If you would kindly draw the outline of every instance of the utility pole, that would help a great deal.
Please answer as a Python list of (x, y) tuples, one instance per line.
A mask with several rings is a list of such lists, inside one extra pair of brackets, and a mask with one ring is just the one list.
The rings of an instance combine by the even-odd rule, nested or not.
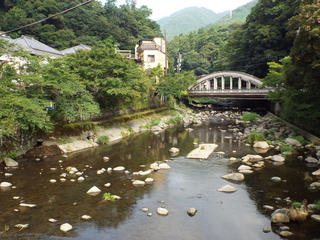
[(177, 71), (179, 74), (181, 70), (182, 56), (182, 55), (179, 51), (177, 61)]

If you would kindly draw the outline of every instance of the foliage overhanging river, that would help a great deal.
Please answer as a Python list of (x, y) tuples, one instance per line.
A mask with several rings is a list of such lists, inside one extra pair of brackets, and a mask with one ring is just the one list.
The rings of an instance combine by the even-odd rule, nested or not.
[[(13, 175), (7, 178), (4, 173), (9, 171), (1, 167), (0, 181), (10, 181), (16, 188), (5, 191), (0, 189), (0, 225), (0, 239), (164, 239), (282, 239), (277, 233), (280, 226), (270, 222), (270, 212), (262, 207), (267, 204), (276, 207), (288, 207), (285, 199), (289, 197), (293, 200), (300, 201), (306, 198), (313, 200), (320, 199), (319, 192), (308, 191), (307, 184), (303, 179), (305, 171), (310, 171), (307, 166), (294, 155), (288, 157), (284, 165), (276, 166), (267, 162), (265, 168), (245, 176), (245, 180), (239, 183), (229, 182), (220, 177), (236, 170), (241, 163), (230, 163), (230, 157), (240, 158), (248, 154), (256, 153), (252, 148), (231, 139), (232, 133), (220, 131), (227, 128), (227, 123), (217, 124), (208, 121), (199, 126), (193, 126), (193, 131), (189, 132), (183, 127), (168, 129), (158, 135), (149, 132), (145, 132), (110, 146), (103, 146), (71, 154), (66, 158), (60, 156), (49, 158), (39, 162), (32, 160), (21, 163), (18, 169), (10, 171)], [(293, 222), (286, 224), (294, 234), (290, 239), (320, 239), (320, 224), (309, 219), (303, 222)], [(154, 178), (154, 182), (143, 187), (135, 187), (132, 183), (133, 178), (147, 178), (131, 176), (133, 172), (147, 170), (152, 162), (168, 160), (171, 169), (155, 171), (146, 177)], [(184, 158), (194, 148), (193, 142), (196, 137), (203, 143), (215, 143), (219, 146), (208, 159), (203, 161)], [(84, 174), (85, 182), (69, 181), (78, 177), (68, 177), (66, 182), (59, 182), (60, 175), (66, 172), (68, 166), (75, 167)], [(122, 166), (131, 173), (116, 172), (97, 174), (97, 170), (117, 167)], [(108, 192), (120, 196), (122, 199), (112, 202), (102, 202), (102, 194)], [(237, 192), (230, 194), (220, 192), (216, 190), (227, 184), (237, 187)], [(85, 193), (94, 185), (103, 191), (94, 197)], [(73, 230), (66, 233), (61, 232), (59, 228), (64, 222), (73, 225)], [(166, 217), (157, 214), (157, 208), (163, 206), (170, 211)], [(172, 146), (181, 149), (177, 156), (171, 157), (169, 150)], [(188, 208), (197, 208), (197, 213), (191, 218), (187, 213)], [(269, 180), (275, 175), (287, 180), (277, 183)], [(32, 208), (18, 206), (21, 202), (37, 205)], [(15, 228), (15, 224), (29, 224), (28, 229)], [(81, 220), (82, 215), (92, 216), (91, 220)], [(269, 228), (272, 232), (264, 233), (263, 228)], [(103, 161), (104, 156), (111, 158), (108, 162)], [(55, 223), (48, 222), (50, 218), (57, 219)], [(49, 179), (57, 179), (57, 183), (51, 183)], [(104, 187), (105, 183), (112, 183), (109, 188)], [(142, 208), (148, 208), (147, 212), (141, 211)], [(216, 152), (226, 152), (222, 156)]]

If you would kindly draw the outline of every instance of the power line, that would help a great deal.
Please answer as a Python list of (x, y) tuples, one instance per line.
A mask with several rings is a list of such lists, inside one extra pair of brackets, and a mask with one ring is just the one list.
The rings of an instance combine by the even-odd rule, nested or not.
[(85, 5), (94, 1), (96, 0), (90, 0), (88, 1), (87, 1), (83, 3), (77, 5), (73, 7), (67, 9), (63, 11), (50, 16), (41, 20), (34, 22), (30, 24), (25, 25), (20, 27), (6, 32), (0, 33), (0, 36), (3, 35), (19, 30), (25, 28), (39, 23), (45, 21), (49, 19), (60, 15), (70, 11), (77, 8)]

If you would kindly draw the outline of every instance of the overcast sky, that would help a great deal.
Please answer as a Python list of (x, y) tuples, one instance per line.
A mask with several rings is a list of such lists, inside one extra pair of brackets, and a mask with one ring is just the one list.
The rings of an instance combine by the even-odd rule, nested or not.
[[(235, 9), (253, 0), (137, 0), (137, 6), (145, 5), (149, 8), (152, 9), (153, 13), (151, 17), (154, 21), (164, 17), (168, 16), (175, 12), (188, 7), (204, 7), (213, 11), (216, 13), (220, 13), (221, 12)], [(125, 4), (125, 0), (117, 0), (117, 5)], [(105, 2), (105, 0), (100, 0), (101, 2)]]

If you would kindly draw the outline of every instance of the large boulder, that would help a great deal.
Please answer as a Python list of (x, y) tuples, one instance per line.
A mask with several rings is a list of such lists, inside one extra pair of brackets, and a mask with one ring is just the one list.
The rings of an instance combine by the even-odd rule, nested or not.
[(281, 208), (283, 209), (278, 209), (271, 214), (271, 222), (274, 223), (289, 223), (290, 221), (289, 215), (287, 214), (289, 214), (289, 210), (285, 208)]
[(62, 149), (57, 145), (44, 146), (42, 145), (40, 146), (35, 147), (32, 149), (28, 150), (24, 156), (27, 157), (35, 157), (42, 158), (45, 156), (51, 156), (60, 155), (64, 153)]
[(271, 160), (275, 162), (284, 162), (285, 160), (285, 158), (279, 155), (276, 155), (272, 156)]
[(238, 190), (234, 187), (229, 185), (226, 185), (217, 190), (220, 192), (231, 193), (232, 193)]
[(18, 162), (17, 162), (14, 160), (10, 158), (5, 158), (4, 161), (6, 166), (9, 167), (17, 167), (19, 165)]
[(224, 179), (235, 181), (243, 181), (244, 179), (244, 175), (241, 173), (230, 173), (232, 174), (228, 174), (221, 177)]
[(291, 138), (286, 138), (285, 141), (286, 144), (299, 147), (301, 146), (301, 144), (298, 140)]
[(307, 157), (305, 160), (306, 162), (311, 163), (318, 164), (319, 162), (319, 160), (313, 157)]
[(170, 213), (169, 212), (166, 208), (159, 207), (158, 209), (157, 207), (157, 213), (162, 216), (166, 216)]
[(68, 223), (65, 223), (60, 226), (60, 230), (64, 232), (68, 232), (68, 231), (72, 230), (73, 227)]
[(269, 149), (269, 144), (265, 141), (259, 141), (255, 143), (254, 143), (253, 147), (255, 148), (268, 149)]
[(313, 174), (311, 175), (320, 176), (320, 169), (317, 170), (311, 173)]

